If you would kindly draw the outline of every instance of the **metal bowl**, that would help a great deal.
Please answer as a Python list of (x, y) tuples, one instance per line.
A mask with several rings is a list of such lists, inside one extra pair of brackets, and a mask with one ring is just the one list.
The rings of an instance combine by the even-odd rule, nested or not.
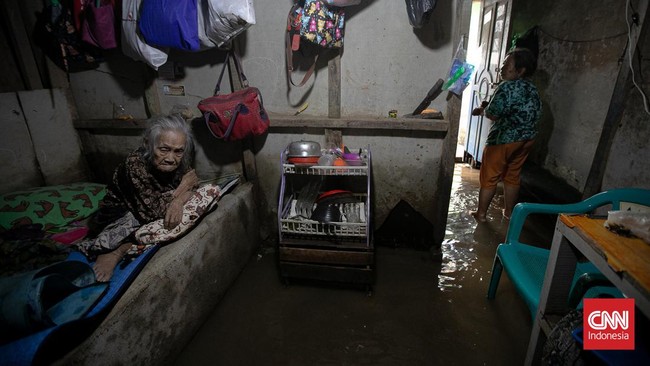
[(340, 222), (342, 218), (341, 212), (337, 204), (330, 202), (318, 202), (313, 212), (310, 219), (325, 223)]
[(321, 156), (321, 147), (318, 142), (310, 141), (296, 141), (289, 144), (287, 148), (287, 157), (308, 157)]

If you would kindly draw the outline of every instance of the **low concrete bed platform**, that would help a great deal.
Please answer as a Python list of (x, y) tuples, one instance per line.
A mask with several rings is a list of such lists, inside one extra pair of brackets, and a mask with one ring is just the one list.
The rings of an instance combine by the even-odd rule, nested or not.
[(60, 365), (150, 365), (170, 364), (202, 324), (243, 269), (259, 245), (259, 221), (253, 197), (253, 184), (243, 183), (221, 199), (216, 209), (205, 217), (194, 229), (182, 238), (159, 249), (96, 330), (82, 343), (55, 364)]

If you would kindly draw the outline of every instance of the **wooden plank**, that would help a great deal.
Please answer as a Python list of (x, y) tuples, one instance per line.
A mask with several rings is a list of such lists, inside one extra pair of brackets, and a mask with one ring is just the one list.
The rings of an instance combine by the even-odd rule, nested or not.
[(143, 73), (147, 81), (143, 96), (148, 118), (162, 115), (159, 95), (157, 85), (157, 78), (155, 72), (149, 67), (143, 64), (142, 65), (143, 69)]
[(350, 265), (360, 266), (367, 265), (372, 265), (374, 260), (374, 254), (370, 252), (362, 252), (338, 250), (323, 250), (307, 248), (290, 248), (281, 246), (279, 249), (279, 257), (281, 261), (286, 261), (305, 262), (327, 264)]
[(336, 56), (328, 61), (328, 118), (341, 118), (341, 54), (339, 50), (336, 50), (337, 54)]
[[(242, 148), (243, 173), (246, 181), (256, 182), (258, 177), (255, 154), (252, 151), (256, 151), (255, 146), (255, 138), (251, 137), (243, 141)], [(242, 90), (245, 86), (241, 76), (240, 72), (245, 74), (243, 69), (243, 65), (240, 65), (241, 71), (238, 67), (234, 54), (232, 54), (228, 59), (229, 80), (233, 91)], [(259, 184), (255, 184), (253, 194), (256, 199), (261, 196)], [(232, 44), (232, 52), (237, 54), (239, 47), (238, 43), (235, 40)]]
[(42, 174), (46, 185), (63, 184), (88, 180), (88, 168), (81, 152), (81, 145), (77, 134), (72, 124), (72, 117), (65, 91), (60, 89), (44, 89), (32, 91), (25, 91), (17, 93), (21, 104), (30, 107), (24, 109), (25, 117), (32, 139)]
[[(342, 129), (356, 129), (402, 131), (420, 131), (425, 132), (446, 133), (449, 127), (448, 121), (444, 120), (428, 120), (410, 119), (406, 118), (402, 119), (375, 118), (369, 117), (350, 117), (338, 119), (331, 119), (324, 117), (306, 117), (270, 114), (271, 124), (270, 129), (289, 128), (319, 128)], [(74, 121), (75, 128), (82, 129), (103, 129), (108, 128), (112, 129), (129, 128), (146, 128), (146, 120), (133, 119), (135, 120), (122, 121), (110, 119), (97, 119), (95, 120), (78, 120)], [(444, 137), (443, 133), (439, 136)]]
[(324, 249), (330, 249), (335, 250), (343, 248), (347, 249), (364, 250), (369, 250), (371, 249), (365, 239), (361, 240), (345, 240), (345, 238), (336, 237), (334, 241), (333, 238), (309, 236), (307, 240), (298, 238), (284, 237), (279, 246), (296, 247), (310, 247)]
[(31, 90), (38, 89), (42, 89), (43, 85), (37, 65), (33, 55), (28, 34), (17, 0), (7, 0), (0, 3), (3, 8), (4, 21), (8, 26), (11, 31), (7, 33), (16, 52), (17, 61), (18, 67), (23, 77), (26, 89)]
[(114, 129), (146, 129), (148, 126), (148, 122), (145, 120), (140, 120), (136, 119), (130, 120), (99, 119), (98, 119), (96, 120), (74, 120), (74, 127), (77, 129), (91, 130)]
[(646, 292), (650, 292), (650, 273), (647, 268), (650, 268), (650, 245), (646, 244), (643, 240), (633, 237), (625, 237), (610, 231), (604, 227), (605, 219), (591, 218), (585, 215), (577, 215), (573, 216), (561, 215), (562, 221), (566, 223), (568, 227), (574, 227), (578, 234), (597, 251), (602, 253), (607, 260), (608, 264), (617, 272), (627, 272)]
[(41, 76), (41, 80), (44, 89), (57, 87), (62, 88), (68, 88), (68, 83), (67, 75), (63, 70), (59, 68), (46, 56), (41, 48), (37, 46), (34, 40), (32, 31), (35, 27), (37, 20), (36, 14), (43, 10), (43, 1), (18, 1), (22, 13), (23, 21), (25, 25), (26, 33), (29, 39), (34, 60)]
[(376, 117), (361, 116), (361, 117), (352, 116), (336, 119), (324, 117), (303, 115), (294, 116), (275, 114), (269, 114), (271, 122), (270, 129), (285, 128), (317, 128), (350, 129), (388, 130), (395, 131), (399, 130), (408, 131), (420, 131), (447, 132), (449, 129), (449, 121), (445, 120), (427, 120), (411, 118), (398, 118)]
[(363, 268), (345, 267), (321, 265), (298, 263), (279, 262), (280, 272), (283, 277), (290, 277), (326, 281), (356, 284), (371, 284), (374, 282), (373, 275), (373, 270), (370, 268)]
[[(232, 55), (229, 60), (228, 68), (231, 86), (233, 91), (242, 90), (244, 87), (243, 83), (237, 70), (236, 61)], [(233, 52), (237, 52), (236, 43), (233, 43)], [(242, 66), (242, 73), (243, 71), (243, 64)]]
[(343, 146), (343, 142), (342, 131), (340, 130), (325, 129), (325, 143), (324, 148), (328, 149), (335, 148), (340, 148)]
[(2, 134), (0, 134), (0, 157), (4, 179), (0, 180), (0, 193), (6, 193), (25, 188), (41, 186), (45, 183), (40, 171), (29, 131), (25, 122), (24, 115), (17, 97), (16, 93), (2, 93), (0, 96), (0, 120), (2, 120)]
[[(625, 104), (631, 91), (632, 82), (631, 78), (630, 61), (638, 58), (639, 50), (637, 46), (640, 40), (644, 40), (648, 38), (647, 32), (648, 27), (644, 26), (646, 22), (649, 0), (640, 0), (637, 6), (638, 22), (637, 31), (632, 34), (631, 40), (627, 45), (625, 52), (625, 56), (619, 70), (616, 82), (609, 105), (599, 140), (583, 192), (583, 199), (590, 197), (601, 191), (603, 178), (607, 165), (612, 144), (625, 109)], [(629, 49), (634, 50), (630, 55)]]

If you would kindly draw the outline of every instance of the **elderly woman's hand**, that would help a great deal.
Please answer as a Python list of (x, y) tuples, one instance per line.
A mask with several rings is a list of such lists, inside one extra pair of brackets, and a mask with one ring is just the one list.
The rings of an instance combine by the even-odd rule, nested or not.
[(169, 230), (174, 228), (181, 222), (183, 211), (183, 205), (178, 202), (180, 201), (176, 199), (170, 203), (166, 212), (164, 220), (164, 225), (165, 229)]
[(165, 213), (164, 224), (165, 229), (169, 230), (174, 228), (181, 222), (183, 213), (183, 209), (185, 204), (191, 197), (194, 192), (190, 190), (183, 193), (173, 199), (168, 206)]
[(192, 191), (197, 187), (199, 183), (199, 179), (194, 169), (192, 169), (183, 176), (179, 185), (174, 192), (173, 196), (175, 198), (185, 192)]
[(179, 185), (173, 193), (173, 198), (166, 210), (164, 221), (164, 227), (169, 230), (177, 226), (182, 221), (183, 210), (184, 204), (189, 200), (195, 189), (198, 186), (199, 180), (194, 169), (192, 169), (183, 176)]

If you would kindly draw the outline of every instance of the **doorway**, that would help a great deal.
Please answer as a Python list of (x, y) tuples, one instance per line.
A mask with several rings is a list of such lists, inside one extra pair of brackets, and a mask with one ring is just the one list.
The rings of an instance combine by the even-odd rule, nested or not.
[(459, 147), (457, 151), (457, 158), (462, 153), (460, 160), (469, 164), (475, 168), (479, 168), (485, 143), (490, 126), (490, 121), (482, 116), (472, 116), (471, 111), (475, 108), (480, 106), (483, 101), (489, 101), (498, 84), (498, 72), (501, 64), (509, 47), (510, 19), (512, 4), (512, 0), (474, 0), (472, 4), (470, 26), (467, 49), (467, 60), (470, 64), (477, 65), (475, 73), (471, 80), (470, 85), (463, 94), (459, 127)]

